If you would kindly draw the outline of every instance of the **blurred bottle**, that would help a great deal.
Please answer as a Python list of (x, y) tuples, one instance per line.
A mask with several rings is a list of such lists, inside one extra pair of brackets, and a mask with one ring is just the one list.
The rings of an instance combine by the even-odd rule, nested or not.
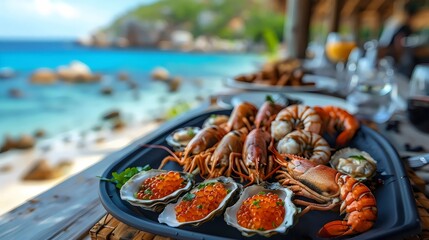
[(421, 131), (429, 133), (429, 122), (428, 118), (429, 114), (429, 65), (418, 65), (413, 72), (410, 84), (408, 103), (408, 115), (409, 119), (413, 125)]

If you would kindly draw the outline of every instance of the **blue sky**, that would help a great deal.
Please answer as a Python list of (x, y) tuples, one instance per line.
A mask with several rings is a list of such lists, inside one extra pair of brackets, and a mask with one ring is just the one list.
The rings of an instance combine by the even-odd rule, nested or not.
[(116, 17), (141, 4), (148, 4), (157, 0), (0, 0), (0, 7), (1, 11), (0, 18), (0, 38), (19, 39), (54, 39), (75, 38), (87, 35), (98, 28), (108, 25)]

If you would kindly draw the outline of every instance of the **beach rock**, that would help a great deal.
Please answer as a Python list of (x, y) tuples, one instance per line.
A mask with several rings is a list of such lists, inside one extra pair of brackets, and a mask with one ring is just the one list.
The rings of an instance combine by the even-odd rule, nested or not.
[(128, 81), (128, 85), (130, 89), (137, 89), (138, 87), (138, 86), (137, 82), (133, 81)]
[(5, 173), (9, 172), (14, 168), (10, 165), (4, 165), (0, 167), (0, 173)]
[(199, 78), (197, 79), (196, 79), (192, 82), (195, 84), (193, 84), (194, 86), (199, 88), (203, 87), (204, 83), (204, 80)]
[(100, 137), (102, 136), (98, 137), (95, 139), (95, 143), (98, 144), (104, 143), (106, 140), (106, 138), (104, 137)]
[(102, 126), (98, 125), (95, 126), (91, 129), (96, 132), (98, 132), (102, 130)]
[(118, 80), (123, 81), (127, 81), (129, 80), (129, 76), (127, 72), (121, 71), (122, 72), (118, 72), (117, 77)]
[(175, 77), (173, 78), (168, 81), (169, 85), (169, 90), (170, 92), (174, 92), (178, 91), (179, 88), (181, 84), (182, 80), (182, 79), (178, 77)]
[(7, 79), (12, 78), (16, 76), (16, 72), (12, 68), (8, 67), (2, 67), (4, 68), (0, 68), (0, 79)]
[(48, 180), (57, 178), (63, 176), (70, 170), (73, 163), (69, 160), (63, 160), (60, 162), (55, 166), (51, 166), (47, 160), (45, 159), (41, 159), (36, 162), (30, 170), (24, 175), (23, 180)]
[(125, 122), (121, 119), (119, 118), (115, 120), (112, 125), (112, 130), (116, 130), (116, 131), (124, 129), (126, 125)]
[(57, 73), (59, 78), (65, 82), (80, 83), (96, 82), (101, 80), (101, 75), (92, 73), (90, 69), (85, 63), (78, 61), (72, 61), (69, 65), (65, 66), (61, 66), (57, 68)]
[(41, 138), (46, 136), (46, 131), (42, 129), (38, 129), (34, 132), (34, 136), (37, 138)]
[(27, 149), (31, 148), (35, 145), (35, 141), (34, 137), (33, 137), (29, 135), (23, 134), (16, 140), (14, 148), (15, 147), (17, 149)]
[(117, 110), (113, 110), (103, 115), (102, 118), (104, 120), (108, 120), (115, 119), (120, 117), (120, 111)]
[(155, 80), (167, 81), (169, 78), (169, 74), (168, 70), (162, 67), (158, 67), (154, 69), (151, 74), (151, 77)]
[(51, 84), (55, 83), (57, 79), (57, 75), (51, 70), (46, 68), (39, 68), (41, 69), (37, 69), (31, 76), (30, 79), (31, 83), (36, 84)]
[(195, 97), (196, 101), (200, 101), (201, 102), (205, 100), (206, 99), (202, 96), (198, 95), (197, 97), (196, 95), (196, 99)]
[(15, 142), (13, 138), (7, 135), (4, 138), (3, 145), (0, 149), (0, 153), (5, 152), (14, 148), (15, 148)]
[(16, 88), (13, 88), (9, 89), (8, 93), (9, 97), (14, 98), (20, 98), (24, 97), (24, 94), (22, 90)]
[(90, 74), (91, 72), (89, 66), (82, 62), (77, 60), (73, 60), (69, 65), (69, 69), (78, 74)]
[(100, 92), (101, 94), (105, 96), (109, 96), (113, 94), (113, 89), (110, 87), (103, 87)]

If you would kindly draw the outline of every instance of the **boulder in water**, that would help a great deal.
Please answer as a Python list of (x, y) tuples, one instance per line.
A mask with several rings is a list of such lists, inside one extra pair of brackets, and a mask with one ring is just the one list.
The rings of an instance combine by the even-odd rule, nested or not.
[(30, 79), (31, 83), (36, 84), (51, 84), (55, 83), (57, 79), (57, 75), (51, 70), (46, 68), (39, 68), (41, 69), (37, 69), (31, 76)]
[(24, 95), (23, 91), (17, 88), (11, 88), (10, 90), (9, 88), (8, 95), (12, 98), (20, 98), (24, 97)]
[(171, 79), (168, 82), (169, 86), (169, 90), (170, 92), (174, 92), (178, 91), (179, 88), (181, 84), (182, 80), (182, 79), (178, 77), (175, 77)]
[(103, 115), (102, 118), (104, 120), (108, 120), (115, 119), (120, 117), (120, 111), (117, 110), (113, 110)]
[(46, 136), (46, 131), (42, 129), (38, 129), (34, 132), (34, 136), (37, 138), (41, 138)]
[(76, 61), (72, 61), (69, 65), (65, 66), (61, 66), (57, 68), (57, 73), (59, 78), (64, 81), (69, 82), (76, 83), (80, 83), (95, 82), (100, 81), (101, 77), (101, 75), (92, 73), (90, 69), (85, 63), (78, 61), (74, 60)]
[(8, 67), (2, 67), (4, 68), (0, 68), (0, 79), (7, 79), (12, 78), (16, 76), (16, 72), (12, 68)]
[(123, 71), (119, 72), (118, 71), (117, 78), (118, 80), (123, 81), (127, 81), (129, 80), (129, 76), (127, 72)]
[(100, 91), (102, 95), (107, 96), (109, 96), (113, 94), (113, 89), (110, 87), (103, 87)]
[(112, 130), (123, 130), (121, 129), (125, 128), (126, 124), (125, 123), (122, 119), (119, 118), (115, 120), (112, 125)]
[(151, 76), (154, 80), (158, 80), (165, 81), (169, 79), (169, 74), (168, 70), (162, 67), (158, 67), (152, 70)]
[(35, 144), (35, 138), (29, 135), (23, 134), (15, 141), (15, 148), (18, 149), (28, 149), (32, 148)]
[(0, 153), (5, 152), (14, 148), (15, 148), (15, 142), (13, 138), (7, 135), (4, 138), (3, 144), (1, 148), (0, 149)]

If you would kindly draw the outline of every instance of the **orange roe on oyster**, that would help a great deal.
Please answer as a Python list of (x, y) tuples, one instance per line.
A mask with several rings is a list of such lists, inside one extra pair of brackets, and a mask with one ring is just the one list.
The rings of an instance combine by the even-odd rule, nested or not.
[(139, 199), (148, 200), (159, 199), (169, 195), (179, 189), (184, 187), (186, 184), (186, 182), (178, 172), (170, 171), (169, 172), (160, 174), (156, 176), (144, 180), (141, 186), (139, 192), (138, 191), (135, 197)]
[(245, 228), (250, 229), (263, 231), (277, 228), (284, 220), (285, 214), (284, 202), (277, 194), (261, 192), (251, 197), (246, 199), (240, 207), (237, 213), (237, 221), (239, 225)]
[(187, 222), (192, 221), (199, 220), (205, 217), (213, 211), (218, 208), (223, 199), (225, 198), (228, 193), (228, 191), (222, 183), (216, 182), (206, 183), (198, 185), (199, 190), (192, 193), (187, 193), (183, 198), (181, 202), (175, 207), (176, 217), (177, 221), (182, 222)]

